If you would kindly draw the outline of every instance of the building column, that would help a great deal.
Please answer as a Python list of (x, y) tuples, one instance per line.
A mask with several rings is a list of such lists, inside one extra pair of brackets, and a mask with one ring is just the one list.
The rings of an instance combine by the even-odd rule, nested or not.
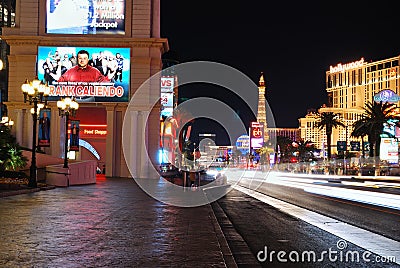
[(22, 145), (23, 139), (23, 113), (22, 109), (15, 109), (14, 112), (16, 115), (16, 120), (15, 127), (16, 127), (14, 131), (16, 139), (16, 142), (21, 145)]
[(115, 130), (115, 104), (111, 105), (105, 105), (107, 112), (107, 127), (106, 148), (106, 157), (105, 161), (106, 171), (106, 176), (110, 177), (115, 175), (114, 170), (115, 165), (116, 167), (115, 158), (115, 153), (116, 153), (114, 149), (115, 136), (116, 134), (114, 130)]
[(138, 126), (138, 111), (129, 111), (130, 120), (128, 121), (130, 124), (129, 133), (125, 133), (127, 134), (131, 134), (127, 137), (129, 137), (129, 141), (130, 146), (129, 147), (130, 149), (127, 155), (129, 154), (129, 159), (127, 159), (128, 164), (131, 174), (133, 178), (137, 178), (138, 176), (138, 165), (140, 168), (140, 162), (138, 161), (139, 157), (138, 142), (138, 136), (136, 130), (137, 132)]

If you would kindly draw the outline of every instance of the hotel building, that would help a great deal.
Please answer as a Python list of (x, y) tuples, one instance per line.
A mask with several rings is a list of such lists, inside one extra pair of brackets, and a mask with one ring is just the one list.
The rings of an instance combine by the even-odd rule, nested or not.
[[(387, 59), (375, 61), (367, 61), (363, 58), (353, 62), (344, 64), (340, 63), (330, 67), (326, 74), (326, 90), (328, 94), (328, 104), (321, 107), (318, 111), (319, 113), (328, 112), (333, 112), (339, 114), (342, 121), (347, 127), (333, 128), (332, 139), (332, 152), (337, 153), (336, 147), (337, 141), (347, 141), (348, 146), (350, 141), (361, 141), (350, 136), (353, 130), (352, 124), (359, 119), (367, 102), (372, 102), (375, 95), (383, 90), (388, 89), (399, 95), (400, 78), (399, 71), (400, 55)], [(321, 150), (326, 144), (326, 134), (314, 126), (318, 118), (316, 113), (309, 112), (305, 117), (299, 119), (301, 138), (313, 141)]]

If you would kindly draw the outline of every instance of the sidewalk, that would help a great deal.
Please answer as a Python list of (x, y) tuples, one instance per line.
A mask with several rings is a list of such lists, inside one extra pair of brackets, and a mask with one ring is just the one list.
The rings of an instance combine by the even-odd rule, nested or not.
[(170, 206), (153, 199), (140, 189), (133, 179), (121, 178), (105, 178), (92, 185), (74, 186), (11, 196), (0, 198), (0, 214), (2, 229), (0, 233), (0, 267), (237, 267), (225, 238), (220, 228), (210, 205), (191, 208), (185, 208)]

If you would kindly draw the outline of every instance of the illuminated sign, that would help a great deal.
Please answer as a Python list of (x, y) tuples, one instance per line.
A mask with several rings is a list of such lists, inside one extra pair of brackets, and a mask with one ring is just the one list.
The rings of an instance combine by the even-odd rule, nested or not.
[(46, 0), (46, 33), (57, 34), (125, 34), (125, 0), (102, 0), (80, 1), (58, 0)]
[(341, 63), (337, 64), (334, 68), (331, 64), (330, 69), (330, 73), (344, 72), (350, 69), (359, 68), (363, 66), (364, 62), (364, 58), (361, 58), (359, 61), (351, 62), (352, 63), (342, 64)]
[(106, 137), (107, 133), (107, 125), (98, 125), (84, 124), (80, 124), (79, 127), (79, 133), (81, 137), (91, 137), (93, 138)]
[(396, 68), (391, 68), (390, 71), (390, 75), (391, 77), (396, 75)]
[(250, 142), (251, 148), (256, 149), (263, 147), (264, 143), (264, 127), (263, 123), (253, 122), (251, 123), (250, 132)]
[(236, 141), (236, 145), (237, 149), (244, 153), (248, 152), (250, 147), (250, 137), (247, 135), (240, 135)]
[(384, 102), (395, 103), (399, 101), (400, 100), (400, 96), (398, 95), (393, 91), (389, 89), (386, 89), (379, 92), (379, 93), (374, 96), (374, 101), (377, 102)]
[(388, 161), (390, 163), (398, 163), (398, 143), (395, 138), (381, 138), (380, 151), (380, 159)]
[(162, 78), (161, 76), (161, 92), (164, 93), (172, 93), (174, 88), (174, 77), (167, 77), (163, 76)]
[[(66, 96), (75, 96), (78, 102), (129, 102), (130, 60), (130, 48), (124, 48), (84, 47), (46, 47), (38, 46), (38, 58), (37, 62), (38, 78), (48, 83), (50, 87), (50, 92), (49, 101), (55, 101)], [(78, 52), (84, 50), (89, 54), (87, 62), (88, 67), (80, 69), (77, 63)]]

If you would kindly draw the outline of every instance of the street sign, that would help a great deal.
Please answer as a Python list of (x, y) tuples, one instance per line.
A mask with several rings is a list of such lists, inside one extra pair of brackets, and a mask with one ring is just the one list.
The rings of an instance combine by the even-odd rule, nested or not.
[(351, 147), (351, 151), (360, 151), (360, 142), (356, 141), (351, 141), (350, 143)]
[(369, 142), (363, 142), (364, 151), (370, 151), (370, 146)]
[(346, 141), (337, 141), (337, 151), (346, 151), (347, 145)]

